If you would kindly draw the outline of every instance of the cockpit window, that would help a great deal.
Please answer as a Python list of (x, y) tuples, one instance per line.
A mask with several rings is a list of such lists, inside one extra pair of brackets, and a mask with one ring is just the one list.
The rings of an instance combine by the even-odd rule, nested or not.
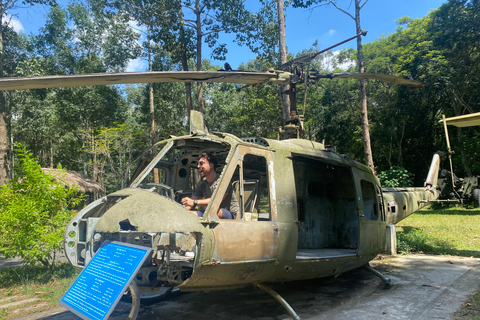
[(150, 162), (134, 181), (131, 186), (151, 190), (174, 199), (179, 202), (183, 197), (192, 195), (197, 184), (200, 178), (197, 172), (198, 159), (201, 153), (206, 152), (211, 152), (217, 157), (219, 164), (216, 169), (216, 173), (220, 174), (225, 166), (225, 161), (230, 150), (230, 145), (210, 140), (197, 139), (186, 139), (171, 141), (163, 145), (158, 146), (157, 150), (160, 150), (156, 157)]

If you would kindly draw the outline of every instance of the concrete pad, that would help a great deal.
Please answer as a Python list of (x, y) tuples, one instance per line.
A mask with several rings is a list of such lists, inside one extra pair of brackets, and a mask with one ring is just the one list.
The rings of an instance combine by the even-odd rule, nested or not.
[[(336, 278), (332, 277), (305, 281), (290, 282), (282, 284), (272, 284), (272, 288), (278, 292), (291, 306), (302, 319), (353, 319), (357, 320), (394, 319), (450, 319), (452, 313), (460, 308), (469, 295), (480, 289), (480, 259), (445, 256), (410, 255), (406, 256), (388, 256), (384, 259), (378, 259), (370, 262), (376, 269), (391, 278), (393, 284), (391, 289), (384, 289), (384, 284), (379, 278), (364, 269), (354, 270)], [(221, 319), (244, 320), (250, 319), (273, 320), (290, 319), (288, 313), (269, 295), (261, 290), (249, 287), (243, 289), (224, 291), (187, 293), (169, 300), (146, 306), (141, 306), (138, 319), (189, 319), (202, 320)], [(14, 319), (20, 320), (47, 319), (54, 320), (79, 319), (70, 312), (59, 307), (45, 312)], [(129, 311), (129, 304), (122, 304), (112, 313), (111, 320), (125, 319)]]

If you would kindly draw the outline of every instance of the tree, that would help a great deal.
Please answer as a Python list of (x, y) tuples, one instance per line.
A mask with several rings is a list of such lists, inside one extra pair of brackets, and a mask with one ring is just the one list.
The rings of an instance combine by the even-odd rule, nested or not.
[[(9, 112), (7, 109), (4, 92), (0, 90), (0, 186), (6, 184), (10, 176), (10, 146), (9, 135), (10, 137), (9, 128)], [(8, 30), (9, 20), (4, 24), (4, 18), (8, 12), (8, 11), (18, 7), (18, 0), (0, 0), (0, 77), (4, 77), (4, 64), (7, 57), (4, 50), (5, 46), (4, 39), (4, 32), (7, 27)], [(55, 2), (48, 0), (24, 0), (23, 4), (28, 5), (32, 5), (36, 3), (45, 4)]]
[[(71, 3), (66, 11), (55, 5), (49, 13), (47, 21), (40, 34), (34, 38), (35, 44), (35, 55), (43, 58), (45, 66), (43, 72), (50, 74), (74, 74), (91, 73), (124, 70), (130, 60), (136, 58), (140, 53), (140, 48), (136, 42), (139, 35), (132, 30), (128, 23), (127, 17), (120, 15), (103, 16), (95, 7), (86, 7), (78, 3)], [(88, 175), (89, 161), (87, 154), (81, 153), (84, 135), (81, 134), (85, 131), (95, 133), (102, 127), (108, 127), (117, 122), (124, 122), (128, 107), (119, 87), (107, 86), (89, 86), (85, 87), (50, 89), (45, 91), (47, 96), (51, 97), (51, 107), (57, 119), (55, 128), (62, 132), (61, 138), (68, 138), (67, 144), (74, 145), (75, 153), (58, 152), (57, 161), (67, 161), (69, 168), (78, 170), (83, 167), (83, 172)], [(95, 180), (98, 173), (97, 166), (93, 164), (91, 174)], [(31, 104), (23, 108), (33, 107)], [(69, 154), (69, 160), (64, 154)]]
[[(361, 102), (362, 131), (364, 146), (364, 152), (366, 164), (375, 172), (375, 169), (372, 152), (371, 145), (370, 133), (368, 115), (365, 79), (360, 79), (359, 94)], [(339, 10), (344, 13), (355, 21), (356, 29), (356, 34), (362, 33), (362, 30), (360, 20), (360, 11), (369, 0), (355, 0), (355, 11), (354, 15), (351, 14), (337, 6), (333, 0), (328, 0), (332, 5)], [(364, 73), (365, 71), (363, 56), (362, 41), (360, 35), (357, 39), (357, 53), (358, 73)]]
[(85, 151), (92, 155), (92, 159), (96, 159), (95, 164), (92, 160), (91, 164), (98, 167), (97, 181), (109, 192), (125, 188), (130, 179), (131, 168), (134, 158), (145, 145), (141, 138), (144, 133), (140, 128), (133, 123), (118, 124), (114, 127), (105, 128), (101, 128), (96, 135), (92, 135), (91, 132), (84, 132), (88, 137), (85, 144)]
[[(480, 85), (479, 55), (480, 47), (479, 26), (474, 17), (480, 13), (480, 1), (449, 1), (422, 19), (412, 19), (407, 17), (399, 18), (397, 32), (364, 46), (366, 72), (395, 74), (415, 79), (425, 84), (421, 90), (372, 82), (368, 87), (369, 105), (369, 116), (371, 120), (372, 148), (377, 156), (375, 162), (380, 172), (394, 165), (407, 168), (414, 173), (418, 184), (426, 174), (432, 153), (437, 150), (446, 150), (442, 126), (437, 123), (443, 113), (448, 117), (480, 111), (478, 89)], [(479, 142), (478, 128), (462, 128), (461, 132), (450, 127), (450, 138), (456, 152), (452, 157), (456, 174), (460, 176), (479, 174), (478, 158)]]
[[(366, 163), (375, 173), (375, 170), (371, 148), (369, 125), (366, 94), (365, 79), (360, 79), (359, 95), (361, 102), (361, 108), (362, 130), (364, 146), (364, 154)], [(335, 0), (328, 0), (334, 7), (354, 20), (356, 27), (356, 34), (361, 34), (362, 32), (360, 21), (360, 11), (369, 0), (355, 0), (354, 15), (341, 8), (337, 4)], [(363, 74), (365, 70), (363, 58), (362, 43), (360, 35), (357, 39), (357, 54), (358, 72)], [(308, 7), (314, 4), (318, 4), (322, 2), (322, 0), (293, 0), (294, 7)]]
[[(184, 1), (180, 0), (172, 1), (155, 1), (149, 0), (139, 1), (123, 0), (125, 1), (106, 2), (107, 10), (118, 10), (124, 12), (130, 12), (133, 18), (141, 24), (149, 27), (151, 31), (151, 39), (157, 43), (164, 51), (169, 53), (175, 62), (181, 62), (182, 70), (187, 71), (191, 69), (189, 62), (190, 58), (194, 58), (196, 71), (201, 71), (203, 58), (202, 44), (206, 43), (212, 50), (211, 58), (224, 61), (228, 52), (225, 44), (220, 41), (220, 33), (232, 33), (236, 35), (235, 41), (240, 45), (244, 44), (256, 52), (270, 49), (272, 45), (260, 43), (262, 39), (271, 39), (271, 29), (264, 33), (258, 27), (267, 28), (271, 27), (262, 18), (271, 12), (267, 10), (261, 10), (258, 14), (254, 14), (245, 8), (244, 2), (232, 0), (204, 0)], [(197, 85), (197, 101), (198, 109), (203, 113), (203, 87), (200, 81)], [(188, 112), (194, 107), (190, 97), (192, 91), (187, 82), (186, 87), (186, 100)]]
[[(287, 61), (287, 50), (285, 40), (285, 23), (284, 4), (283, 0), (277, 0), (277, 4), (279, 37), (279, 46), (280, 64), (284, 65)], [(285, 125), (285, 120), (290, 114), (290, 101), (289, 96), (287, 93), (290, 89), (290, 85), (281, 85), (280, 87), (282, 103), (283, 115), (283, 125)]]
[(14, 178), (3, 187), (0, 196), (0, 251), (6, 258), (19, 257), (26, 263), (32, 265), (38, 262), (49, 268), (53, 268), (55, 260), (55, 254), (63, 249), (64, 226), (73, 216), (72, 209), (81, 202), (81, 197), (77, 196), (77, 190), (73, 188), (66, 188), (60, 177), (55, 178), (43, 173), (39, 164), (25, 148), (20, 146), (17, 150), (18, 156)]
[[(480, 57), (479, 53), (480, 47), (480, 27), (477, 21), (480, 13), (480, 0), (463, 0), (459, 1), (449, 1), (435, 11), (431, 13), (431, 22), (427, 28), (432, 37), (432, 43), (448, 61), (449, 72), (446, 76), (448, 101), (453, 110), (445, 110), (446, 114), (457, 116), (480, 111), (478, 87), (480, 87)], [(464, 172), (468, 176), (472, 175), (472, 167), (478, 160), (478, 152), (468, 152), (463, 140), (470, 141), (471, 150), (475, 150), (472, 143), (478, 147), (478, 137), (471, 139), (471, 134), (475, 133), (467, 128), (468, 135), (462, 134), (463, 128), (456, 128), (457, 145), (456, 149), (460, 151), (460, 158)]]

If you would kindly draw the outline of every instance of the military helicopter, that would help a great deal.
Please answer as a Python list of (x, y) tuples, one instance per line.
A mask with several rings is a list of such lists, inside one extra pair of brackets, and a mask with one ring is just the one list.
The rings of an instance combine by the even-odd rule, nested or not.
[[(128, 188), (114, 192), (88, 205), (69, 222), (65, 234), (65, 253), (71, 264), (79, 269), (84, 269), (105, 240), (113, 240), (152, 248), (152, 256), (142, 266), (129, 288), (133, 304), (129, 318), (136, 318), (140, 301), (149, 302), (161, 299), (172, 290), (189, 291), (223, 290), (253, 285), (272, 295), (295, 320), (300, 318), (283, 298), (265, 283), (280, 282), (334, 276), (364, 266), (385, 249), (387, 225), (394, 224), (416, 211), (438, 196), (436, 189), (440, 156), (434, 155), (424, 188), (381, 188), (379, 180), (368, 166), (337, 153), (320, 143), (295, 137), (302, 128), (303, 117), (287, 119), (287, 129), (294, 133), (291, 139), (279, 140), (256, 137), (240, 138), (228, 133), (210, 132), (203, 122), (203, 114), (193, 110), (190, 117), (190, 135), (167, 138), (155, 144), (157, 155), (140, 172)], [(371, 74), (320, 74), (298, 71), (308, 58), (278, 69), (261, 72), (231, 71), (203, 72), (161, 72), (100, 74), (0, 79), (0, 90), (8, 90), (108, 84), (184, 81), (225, 82), (253, 85), (261, 83), (274, 84), (289, 84), (306, 83), (323, 78), (380, 78)], [(181, 199), (192, 195), (196, 187), (194, 179), (201, 152), (212, 152), (218, 160), (218, 183), (202, 218), (197, 217), (181, 205)], [(239, 211), (235, 219), (219, 219), (217, 213), (223, 200), (234, 196), (239, 200)], [(384, 80), (419, 86), (416, 82), (397, 77), (381, 75)], [(376, 272), (387, 284), (389, 279)]]

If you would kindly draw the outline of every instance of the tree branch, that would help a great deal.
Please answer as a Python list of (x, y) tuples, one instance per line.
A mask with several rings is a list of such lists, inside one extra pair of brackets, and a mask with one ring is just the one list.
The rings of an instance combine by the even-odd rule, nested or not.
[(195, 21), (193, 21), (189, 20), (188, 22), (184, 20), (184, 25), (187, 27), (196, 29), (196, 26)]
[(190, 10), (191, 11), (193, 12), (191, 13), (195, 13), (195, 10), (193, 8), (183, 5), (182, 6), (182, 7)]
[[(354, 20), (355, 20), (355, 19), (351, 14), (344, 10), (338, 7), (333, 1), (334, 0), (329, 0), (329, 1), (335, 8), (344, 13), (350, 17)], [(365, 0), (367, 1), (369, 0)]]
[(368, 1), (369, 0), (365, 0), (365, 2), (361, 5), (360, 6), (360, 10), (363, 8)]
[(223, 32), (227, 29), (221, 29), (217, 30), (213, 30), (205, 33), (202, 33), (203, 36), (213, 33)]

